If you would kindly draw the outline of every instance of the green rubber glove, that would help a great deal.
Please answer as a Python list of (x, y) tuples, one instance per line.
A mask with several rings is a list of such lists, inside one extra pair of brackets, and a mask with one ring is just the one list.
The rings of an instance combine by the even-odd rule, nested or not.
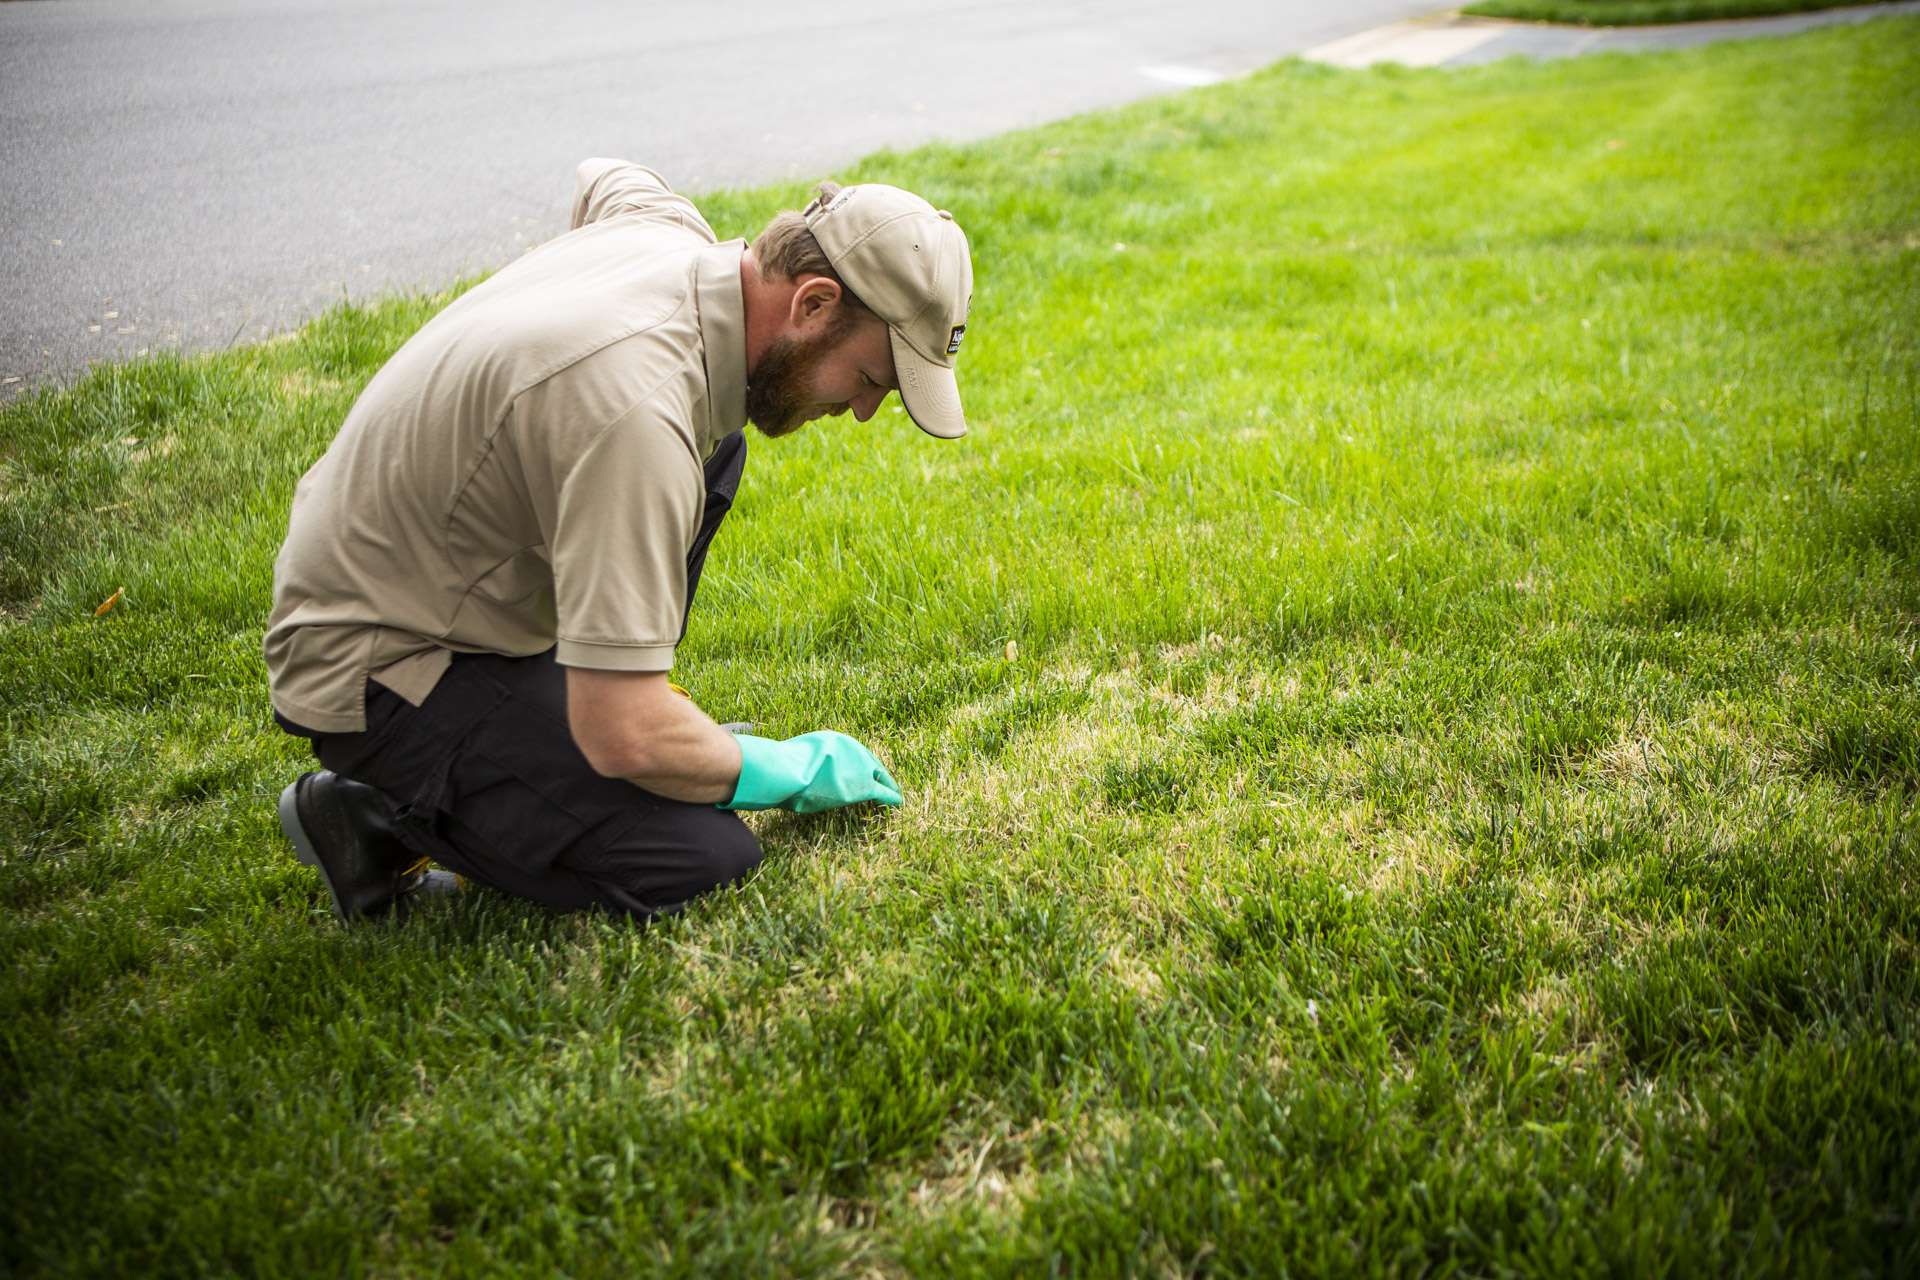
[(895, 807), (903, 802), (897, 783), (868, 748), (846, 734), (822, 730), (780, 741), (744, 734), (734, 736), (742, 751), (742, 768), (733, 798), (718, 807), (731, 810), (788, 809), (797, 813), (813, 813), (868, 800)]

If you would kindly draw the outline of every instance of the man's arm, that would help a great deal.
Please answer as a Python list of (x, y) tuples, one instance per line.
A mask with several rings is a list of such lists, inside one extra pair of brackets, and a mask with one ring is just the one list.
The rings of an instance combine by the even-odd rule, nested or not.
[(624, 778), (653, 793), (687, 802), (720, 804), (732, 799), (741, 773), (741, 749), (731, 734), (721, 729), (690, 700), (672, 691), (665, 673), (613, 671), (568, 667), (566, 671), (569, 723), (573, 739), (593, 769), (603, 776)]

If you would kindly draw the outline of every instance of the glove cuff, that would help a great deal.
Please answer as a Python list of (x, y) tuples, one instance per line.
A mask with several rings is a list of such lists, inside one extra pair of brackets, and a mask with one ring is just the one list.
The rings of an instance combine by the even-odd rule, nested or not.
[(760, 810), (780, 807), (804, 786), (804, 779), (796, 777), (787, 751), (779, 741), (747, 734), (737, 734), (734, 739), (741, 749), (741, 769), (733, 797), (716, 807), (729, 810)]

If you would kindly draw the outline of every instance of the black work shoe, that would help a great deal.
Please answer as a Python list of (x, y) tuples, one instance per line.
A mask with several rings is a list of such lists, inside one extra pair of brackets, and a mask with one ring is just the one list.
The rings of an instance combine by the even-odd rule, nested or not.
[(284, 790), (277, 805), (282, 827), (295, 849), (298, 860), (319, 870), (342, 920), (385, 915), (402, 896), (426, 880), (419, 858), (399, 840), (387, 798), (378, 790), (327, 771), (306, 773)]

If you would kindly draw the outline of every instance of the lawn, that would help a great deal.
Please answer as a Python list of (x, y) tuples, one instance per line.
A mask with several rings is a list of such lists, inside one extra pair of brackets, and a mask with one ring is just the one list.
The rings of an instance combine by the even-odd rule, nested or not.
[(1469, 15), (1594, 26), (1630, 26), (1767, 16), (1870, 4), (1877, 0), (1476, 0), (1460, 10)]
[[(873, 156), (842, 177), (900, 181), (954, 210), (974, 238), (978, 286), (962, 371), (974, 433), (957, 444), (923, 438), (895, 408), (754, 445), (741, 500), (716, 544), (676, 675), (711, 713), (781, 735), (832, 726), (875, 744), (908, 795), (900, 811), (760, 820), (770, 857), (753, 880), (651, 930), (471, 892), (396, 926), (341, 927), (278, 833), (271, 801), (307, 760), (269, 724), (259, 637), (291, 489), (385, 356), (452, 295), (341, 308), (278, 343), (115, 368), (0, 410), (0, 1145), (0, 1268), (15, 1274), (1277, 1274), (1856, 1274), (1920, 1268), (1920, 96), (1920, 21), (1900, 20), (1679, 54), (1430, 72), (1282, 64), (1245, 80), (980, 143)], [(805, 197), (797, 185), (702, 199), (723, 236)]]

